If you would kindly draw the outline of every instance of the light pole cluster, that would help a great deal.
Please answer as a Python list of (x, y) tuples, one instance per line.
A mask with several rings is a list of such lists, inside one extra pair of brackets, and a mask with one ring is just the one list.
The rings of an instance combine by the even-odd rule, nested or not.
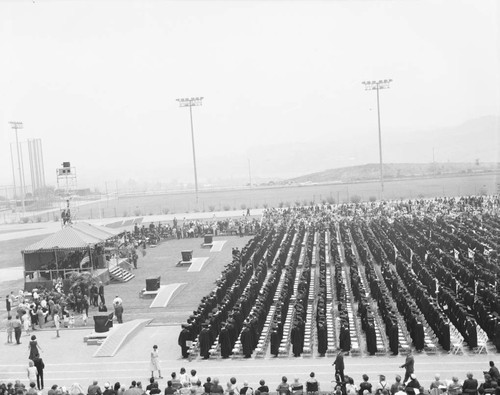
[(193, 97), (191, 98), (182, 98), (176, 99), (178, 102), (180, 107), (189, 107), (190, 113), (191, 130), (192, 144), (193, 157), (194, 169), (195, 185), (196, 199), (196, 203), (198, 203), (198, 190), (197, 171), (196, 164), (195, 145), (193, 125), (192, 110), (192, 106), (201, 106), (202, 104), (203, 97)]
[(381, 187), (382, 193), (384, 190), (383, 172), (382, 149), (381, 132), (380, 115), (379, 92), (382, 89), (386, 89), (390, 88), (390, 84), (392, 81), (392, 79), (385, 79), (387, 80), (371, 81), (364, 81), (361, 83), (365, 86), (365, 90), (376, 90), (377, 94), (377, 103), (378, 123), (379, 145), (380, 172), (380, 177)]
[[(19, 178), (20, 184), (21, 196), (23, 212), (25, 211), (25, 189), (24, 174), (24, 170), (22, 166), (20, 151), (18, 137), (18, 129), (23, 129), (23, 122), (18, 122), (12, 121), (8, 123), (12, 126), (10, 127), (15, 130), (16, 140), (16, 144), (18, 164)], [(14, 180), (14, 186), (15, 184), (15, 178)], [(12, 156), (12, 149), (11, 154)]]

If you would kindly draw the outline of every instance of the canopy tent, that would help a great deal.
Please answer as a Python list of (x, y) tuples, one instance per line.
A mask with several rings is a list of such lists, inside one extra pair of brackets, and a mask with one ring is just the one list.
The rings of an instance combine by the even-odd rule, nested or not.
[(22, 252), (24, 254), (29, 254), (39, 252), (46, 252), (60, 250), (78, 250), (87, 249), (91, 246), (105, 241), (119, 234), (113, 229), (95, 226), (87, 223), (81, 222), (66, 227), (54, 234), (25, 248)]
[[(36, 276), (43, 277), (47, 280), (64, 276), (68, 272), (76, 270), (93, 270), (92, 267), (101, 267), (105, 264), (103, 244), (109, 239), (115, 237), (120, 233), (117, 230), (93, 225), (83, 222), (73, 224), (69, 225), (52, 235), (25, 248), (22, 252), (24, 263), (25, 275), (32, 279)], [(82, 267), (89, 265), (87, 268)]]

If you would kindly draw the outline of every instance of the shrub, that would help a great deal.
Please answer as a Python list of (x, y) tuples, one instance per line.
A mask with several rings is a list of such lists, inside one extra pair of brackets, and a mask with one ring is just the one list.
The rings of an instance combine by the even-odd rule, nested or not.
[(244, 204), (241, 204), (240, 208), (243, 210), (245, 210), (247, 208), (246, 204), (242, 203)]
[(24, 224), (29, 222), (29, 218), (27, 217), (21, 217), (21, 222), (24, 223)]
[(279, 202), (279, 206), (278, 204), (279, 208), (283, 208), (284, 204), (284, 202), (283, 201)]
[(369, 199), (370, 202), (376, 202), (377, 200), (376, 196), (370, 196)]
[(128, 211), (125, 210), (123, 213), (123, 217), (128, 217)]
[(215, 211), (215, 207), (214, 205), (210, 205), (209, 204), (208, 209), (210, 212), (214, 212)]
[(266, 210), (268, 207), (268, 203), (264, 203), (263, 206)]
[(230, 205), (226, 204), (223, 206), (223, 210), (225, 211), (229, 211), (231, 209)]
[(336, 201), (332, 196), (328, 196), (330, 197), (327, 197), (327, 202), (330, 204), (335, 204), (336, 202)]
[(301, 203), (298, 199), (296, 202), (295, 200), (295, 205), (298, 206), (302, 205), (301, 204)]
[(162, 214), (168, 214), (170, 210), (168, 209), (170, 208), (163, 208), (162, 210)]
[(42, 222), (42, 218), (39, 216), (38, 215), (35, 219), (36, 222), (38, 223)]
[(259, 208), (259, 203), (255, 203), (254, 208), (257, 209)]

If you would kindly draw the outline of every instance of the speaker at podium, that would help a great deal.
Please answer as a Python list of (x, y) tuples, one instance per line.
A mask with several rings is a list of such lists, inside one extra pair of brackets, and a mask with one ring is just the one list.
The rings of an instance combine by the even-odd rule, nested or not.
[(108, 332), (109, 328), (113, 327), (113, 319), (114, 313), (109, 313), (111, 314), (99, 315), (95, 315), (93, 316), (94, 322), (94, 331), (97, 333), (101, 333)]

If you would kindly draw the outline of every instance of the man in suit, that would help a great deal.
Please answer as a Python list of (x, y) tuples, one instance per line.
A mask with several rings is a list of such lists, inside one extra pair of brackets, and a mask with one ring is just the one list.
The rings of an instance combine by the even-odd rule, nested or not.
[(341, 350), (337, 355), (335, 360), (332, 366), (335, 366), (335, 376), (339, 375), (341, 379), (342, 383), (345, 382), (344, 371), (345, 366), (344, 365), (344, 354)]
[(410, 377), (413, 372), (414, 374), (414, 358), (412, 354), (412, 350), (410, 348), (406, 357), (405, 362), (404, 364), (399, 367), (401, 368), (405, 368), (405, 376), (403, 382), (404, 383), (406, 383)]

